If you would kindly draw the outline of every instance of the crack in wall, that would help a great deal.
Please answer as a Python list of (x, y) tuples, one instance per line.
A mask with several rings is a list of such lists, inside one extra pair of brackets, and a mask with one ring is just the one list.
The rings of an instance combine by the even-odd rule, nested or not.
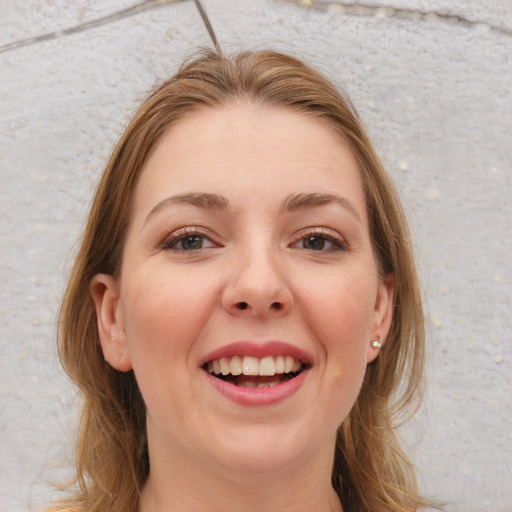
[(188, 0), (146, 0), (128, 8), (115, 12), (104, 17), (93, 20), (65, 29), (59, 30), (49, 33), (16, 41), (0, 46), (0, 53), (10, 51), (19, 48), (54, 39), (64, 36), (71, 35), (104, 25), (159, 7), (161, 7), (176, 3), (187, 1)]
[(201, 0), (194, 0), (195, 5), (209, 34), (213, 44), (218, 54), (222, 53), (221, 48), (216, 36), (215, 32), (207, 15), (200, 1)]
[[(484, 31), (493, 31), (503, 35), (512, 36), (512, 28), (471, 20), (459, 15), (441, 13), (434, 11), (425, 11), (385, 6), (361, 4), (342, 0), (335, 2), (325, 2), (314, 0), (277, 0), (277, 2), (293, 4), (301, 7), (317, 9), (334, 13), (362, 16), (388, 17), (418, 21), (422, 20), (434, 22), (438, 21), (450, 24), (457, 24), (473, 28), (480, 28)], [(74, 34), (124, 19), (152, 9), (189, 0), (146, 0), (128, 8), (118, 11), (106, 16), (65, 29), (58, 30), (53, 32), (16, 41), (0, 46), (0, 53), (6, 52), (38, 43)], [(219, 50), (219, 44), (206, 14), (199, 1), (195, 0), (194, 2), (198, 11), (215, 47)]]
[(512, 28), (491, 24), (485, 21), (477, 21), (471, 20), (460, 15), (442, 13), (435, 11), (425, 11), (413, 9), (401, 8), (394, 8), (390, 6), (372, 5), (340, 0), (335, 2), (329, 2), (313, 0), (276, 0), (280, 3), (287, 3), (296, 5), (307, 8), (311, 8), (330, 12), (334, 13), (373, 17), (407, 19), (415, 21), (423, 20), (433, 22), (441, 22), (454, 25), (456, 24), (470, 28), (476, 28), (480, 29), (484, 32), (492, 31), (507, 36), (512, 36)]

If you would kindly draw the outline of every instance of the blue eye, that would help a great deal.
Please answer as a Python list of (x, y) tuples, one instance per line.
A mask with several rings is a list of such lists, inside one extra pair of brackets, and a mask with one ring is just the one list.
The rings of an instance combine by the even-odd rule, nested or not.
[(191, 252), (215, 246), (215, 245), (209, 238), (202, 234), (196, 232), (192, 232), (182, 229), (173, 234), (170, 238), (166, 239), (162, 245), (162, 248), (166, 250), (183, 251)]

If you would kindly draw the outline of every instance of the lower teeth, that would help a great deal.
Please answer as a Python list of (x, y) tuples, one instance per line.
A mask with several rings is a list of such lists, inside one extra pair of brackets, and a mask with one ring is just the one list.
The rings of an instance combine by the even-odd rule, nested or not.
[(273, 387), (288, 381), (297, 376), (301, 372), (295, 372), (297, 373), (280, 374), (273, 377), (247, 377), (243, 375), (237, 376), (227, 375), (229, 376), (216, 375), (214, 376), (239, 387), (257, 389)]

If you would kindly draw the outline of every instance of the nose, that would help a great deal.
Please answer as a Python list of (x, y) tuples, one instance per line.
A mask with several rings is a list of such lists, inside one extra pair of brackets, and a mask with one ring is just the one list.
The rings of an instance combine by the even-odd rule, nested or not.
[(222, 304), (225, 310), (231, 315), (245, 317), (272, 318), (286, 315), (292, 307), (293, 298), (283, 267), (269, 251), (245, 253), (231, 269), (230, 276), (223, 293)]

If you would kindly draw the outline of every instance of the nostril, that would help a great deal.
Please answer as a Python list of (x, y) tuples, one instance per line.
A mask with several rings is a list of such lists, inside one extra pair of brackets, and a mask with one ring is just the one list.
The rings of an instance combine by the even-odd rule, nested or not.
[[(277, 311), (279, 311), (283, 309), (283, 304), (280, 302), (275, 301), (277, 302), (272, 302), (269, 309)], [(246, 301), (242, 301), (237, 303), (236, 303), (235, 307), (239, 310), (245, 310), (249, 308), (249, 303), (245, 302)]]

